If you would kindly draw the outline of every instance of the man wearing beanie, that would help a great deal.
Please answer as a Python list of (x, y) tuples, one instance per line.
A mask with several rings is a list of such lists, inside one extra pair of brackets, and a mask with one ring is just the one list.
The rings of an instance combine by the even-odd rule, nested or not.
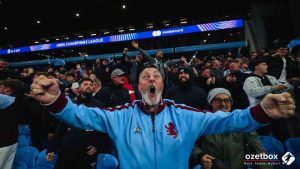
[(189, 66), (184, 66), (178, 69), (178, 75), (179, 83), (175, 86), (172, 87), (167, 91), (166, 98), (170, 99), (175, 101), (176, 103), (185, 104), (192, 107), (200, 109), (206, 109), (208, 108), (208, 104), (206, 100), (207, 93), (201, 88), (196, 85), (195, 86), (194, 78), (194, 74), (191, 67)]
[[(259, 140), (256, 132), (248, 132), (246, 133), (238, 133), (218, 134), (203, 136), (198, 139), (194, 147), (193, 152), (190, 158), (190, 168), (195, 166), (201, 164), (204, 169), (241, 169), (245, 167), (243, 160), (245, 154), (255, 154), (264, 153), (265, 150)], [(231, 97), (231, 93), (226, 89), (222, 88), (215, 88), (210, 91), (208, 95), (207, 100), (211, 107), (212, 112), (222, 111), (230, 113), (233, 102)], [(266, 165), (257, 165), (256, 168), (264, 169), (273, 167)]]

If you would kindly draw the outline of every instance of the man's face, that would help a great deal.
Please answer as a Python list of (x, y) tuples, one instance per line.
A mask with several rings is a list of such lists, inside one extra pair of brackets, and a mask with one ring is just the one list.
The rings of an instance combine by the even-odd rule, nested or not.
[(159, 50), (159, 51), (156, 52), (156, 55), (157, 59), (162, 59), (163, 57), (163, 52)]
[(216, 60), (212, 65), (212, 68), (218, 69), (222, 67), (220, 66), (222, 66), (220, 62)]
[(96, 61), (96, 64), (101, 64), (101, 60), (100, 59), (96, 59), (95, 63)]
[(107, 65), (108, 63), (108, 61), (107, 60), (103, 60), (102, 63), (103, 65)]
[(124, 77), (126, 76), (122, 75), (118, 75), (120, 76), (116, 76), (112, 78), (112, 81), (115, 85), (119, 86), (124, 84), (124, 79), (125, 81)]
[(68, 82), (71, 82), (76, 79), (72, 76), (67, 76), (66, 79)]
[(145, 68), (141, 73), (139, 77), (139, 83), (138, 87), (143, 99), (149, 106), (153, 106), (158, 104), (160, 101), (164, 86), (161, 74), (160, 73), (156, 68)]
[(0, 61), (0, 70), (2, 70), (6, 68), (7, 64), (6, 62), (2, 61)]
[(80, 93), (84, 95), (88, 95), (92, 93), (92, 88), (93, 86), (91, 81), (83, 81), (80, 86), (79, 89)]
[(95, 74), (90, 74), (89, 78), (93, 80), (97, 77), (96, 76)]
[(136, 54), (136, 58), (135, 61), (137, 62), (141, 62), (142, 60), (142, 55), (138, 54), (137, 56)]
[(266, 74), (268, 71), (268, 65), (265, 63), (263, 62), (255, 66), (255, 70), (263, 74)]
[(239, 64), (237, 63), (232, 63), (229, 65), (229, 69), (232, 71), (236, 72), (240, 70)]
[(252, 52), (251, 55), (251, 59), (253, 59), (253, 58), (257, 57), (258, 53), (256, 52)]
[(80, 94), (79, 89), (80, 88), (75, 88), (71, 90), (73, 91), (72, 92), (77, 96)]
[(209, 78), (210, 76), (210, 69), (204, 69), (201, 75), (201, 76), (205, 78)]
[(248, 64), (247, 63), (243, 63), (241, 66), (242, 69), (247, 70), (248, 68)]
[(226, 112), (230, 112), (231, 110), (232, 102), (230, 98), (227, 94), (218, 94), (218, 96), (217, 94), (213, 100), (212, 100), (210, 104), (212, 107), (212, 111), (215, 112), (220, 110)]
[(188, 73), (187, 73), (183, 71), (184, 72), (180, 72), (179, 74), (179, 78), (180, 82), (187, 82), (189, 79), (190, 78)]
[(204, 63), (204, 60), (197, 58), (196, 57), (195, 62), (200, 65)]
[(281, 56), (283, 56), (287, 55), (288, 52), (287, 48), (281, 47), (276, 50), (276, 52)]
[(97, 83), (93, 83), (92, 90), (94, 93), (98, 91), (98, 89), (101, 89), (101, 85), (100, 85)]
[(11, 95), (12, 93), (10, 92), (12, 92), (9, 87), (3, 86), (5, 85), (0, 85), (0, 93), (6, 95)]

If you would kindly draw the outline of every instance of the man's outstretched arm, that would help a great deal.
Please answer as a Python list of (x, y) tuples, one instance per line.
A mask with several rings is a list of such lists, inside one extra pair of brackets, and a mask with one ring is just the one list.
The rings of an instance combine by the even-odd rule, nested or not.
[(206, 112), (208, 113), (203, 113), (187, 112), (185, 118), (188, 123), (190, 131), (197, 137), (202, 135), (213, 134), (227, 133), (234, 132), (248, 132), (269, 124), (272, 119), (286, 118), (290, 117), (294, 115), (295, 109), (294, 102), (289, 93), (284, 93), (280, 94), (267, 94), (260, 104), (243, 110), (235, 110), (232, 112), (225, 112), (219, 111), (214, 113)]
[(54, 116), (61, 121), (75, 127), (87, 130), (91, 129), (107, 133), (113, 138), (117, 133), (118, 124), (122, 124), (124, 122), (119, 120), (127, 119), (117, 116), (120, 115), (126, 115), (126, 113), (120, 113), (120, 111), (116, 111), (109, 109), (107, 110), (99, 108), (89, 108), (83, 105), (78, 106), (72, 102), (72, 101), (59, 91), (59, 88), (55, 80), (48, 79), (44, 76), (40, 76), (35, 78), (31, 87), (31, 95), (38, 101), (43, 105), (47, 107)]
[(15, 98), (15, 97), (10, 96), (2, 94), (0, 94), (0, 109), (3, 109), (9, 107), (13, 102), (14, 104)]

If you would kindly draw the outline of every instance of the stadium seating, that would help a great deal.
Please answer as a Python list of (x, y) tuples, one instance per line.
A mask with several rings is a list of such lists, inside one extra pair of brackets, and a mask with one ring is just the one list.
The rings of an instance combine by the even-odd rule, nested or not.
[(97, 164), (96, 169), (117, 169), (119, 164), (118, 160), (112, 155), (108, 154), (98, 154)]
[[(26, 147), (18, 148), (16, 154), (13, 165), (14, 166), (13, 168), (17, 167), (22, 167), (21, 163), (23, 163), (28, 167), (26, 168), (31, 169), (35, 164), (36, 159), (38, 156), (39, 152), (37, 148), (29, 146)], [(18, 169), (20, 168), (15, 168)]]
[(30, 133), (30, 129), (29, 125), (19, 125), (18, 129), (19, 133), (18, 140), (18, 148), (20, 148), (32, 145), (32, 142)]
[(19, 135), (25, 135), (30, 136), (30, 129), (29, 125), (19, 125), (18, 130), (19, 131)]
[(285, 148), (287, 152), (289, 152), (293, 154), (295, 158), (295, 160), (291, 165), (290, 167), (289, 165), (289, 169), (299, 169), (300, 167), (300, 138), (290, 138), (286, 139), (283, 143)]
[(275, 138), (270, 136), (259, 136), (259, 137), (261, 141), (261, 142), (268, 153), (272, 154), (276, 154), (283, 155), (285, 151), (283, 146), (281, 142)]
[(36, 163), (34, 167), (31, 169), (53, 169), (57, 160), (57, 155), (54, 156), (54, 160), (49, 162), (49, 161), (46, 160), (46, 150), (42, 150), (44, 151), (41, 151), (37, 158)]
[(24, 162), (14, 161), (12, 169), (30, 169), (28, 167)]
[(294, 169), (300, 169), (300, 153), (296, 154), (294, 154), (296, 160), (295, 161), (293, 165)]
[(300, 154), (300, 138), (290, 138), (286, 140), (285, 139), (284, 143), (283, 143), (287, 151), (292, 153), (293, 154)]
[[(266, 150), (268, 154), (278, 154), (279, 157), (283, 157), (281, 156), (284, 155), (285, 151), (283, 146), (281, 142), (275, 138), (271, 136), (259, 136), (259, 137), (261, 141), (261, 142)], [(276, 169), (283, 169), (287, 166), (281, 165), (274, 165), (273, 168)]]
[(19, 135), (18, 138), (18, 148), (20, 148), (32, 145), (32, 141), (30, 136), (24, 135)]

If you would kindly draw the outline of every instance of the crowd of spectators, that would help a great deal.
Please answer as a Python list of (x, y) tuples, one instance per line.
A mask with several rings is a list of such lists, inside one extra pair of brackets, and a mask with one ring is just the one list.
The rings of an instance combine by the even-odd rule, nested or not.
[[(47, 149), (47, 157), (49, 161), (54, 152), (60, 156), (55, 168), (91, 168), (96, 161), (96, 153), (108, 153), (117, 157), (117, 152), (114, 144), (106, 134), (93, 131), (83, 131), (58, 122), (51, 116), (46, 108), (30, 97), (30, 86), (34, 78), (41, 75), (57, 80), (62, 91), (76, 104), (82, 104), (88, 107), (101, 107), (112, 108), (142, 98), (137, 88), (138, 77), (143, 67), (149, 64), (154, 64), (160, 72), (165, 84), (163, 94), (165, 98), (203, 110), (215, 112), (219, 110), (228, 111), (235, 109), (244, 109), (260, 102), (266, 94), (288, 92), (294, 97), (296, 104), (296, 115), (289, 119), (273, 120), (270, 125), (252, 133), (210, 136), (201, 137), (195, 148), (200, 149), (201, 153), (193, 152), (194, 155), (192, 161), (200, 163), (208, 168), (213, 167), (211, 160), (219, 162), (214, 166), (230, 166), (234, 168), (242, 162), (237, 160), (234, 164), (224, 163), (224, 158), (210, 153), (216, 151), (210, 144), (212, 140), (226, 137), (224, 144), (231, 143), (233, 151), (244, 146), (245, 139), (249, 141), (259, 135), (271, 135), (282, 141), (291, 137), (300, 137), (300, 58), (299, 45), (289, 50), (285, 44), (277, 44), (274, 49), (256, 51), (244, 56), (235, 56), (230, 53), (223, 56), (204, 57), (199, 55), (191, 58), (184, 56), (172, 59), (165, 59), (162, 51), (158, 50), (155, 56), (151, 56), (141, 48), (138, 42), (132, 40), (131, 44), (138, 52), (134, 58), (127, 55), (128, 48), (124, 48), (122, 58), (96, 59), (94, 63), (83, 62), (77, 63), (68, 70), (66, 66), (50, 67), (44, 71), (36, 70), (31, 67), (26, 67), (21, 71), (9, 68), (6, 59), (0, 59), (0, 94), (15, 96), (18, 100), (13, 108), (5, 111), (21, 112), (23, 114), (9, 114), (1, 111), (1, 128), (0, 132), (1, 138), (7, 138), (0, 140), (0, 148), (17, 144), (17, 124), (30, 124), (33, 145), (40, 150)], [(216, 102), (217, 93), (212, 99), (211, 92), (221, 88), (227, 96)], [(230, 140), (238, 137), (241, 142), (234, 143)], [(236, 154), (238, 153), (225, 151), (224, 154), (231, 153)]]

